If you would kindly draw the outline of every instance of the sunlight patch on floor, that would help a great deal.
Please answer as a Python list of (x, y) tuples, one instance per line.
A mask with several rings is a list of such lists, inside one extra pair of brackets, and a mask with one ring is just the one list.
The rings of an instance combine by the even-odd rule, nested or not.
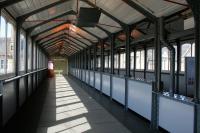
[[(55, 84), (56, 84), (55, 88), (56, 102), (56, 121), (66, 120), (66, 122), (60, 124), (60, 123), (51, 127), (48, 127), (47, 132), (47, 133), (51, 133), (74, 132), (78, 132), (80, 133), (85, 132), (91, 129), (91, 127), (87, 120), (87, 118), (82, 116), (83, 115), (89, 112), (88, 111), (87, 109), (81, 101), (79, 97), (73, 89), (65, 78), (64, 76), (60, 75), (58, 76), (56, 76)], [(69, 120), (70, 118), (70, 122)]]
[(65, 132), (70, 132), (70, 131), (82, 133), (91, 129), (91, 127), (86, 118), (85, 117), (81, 117), (83, 118), (80, 118), (67, 122), (60, 124), (50, 127), (47, 129), (47, 133), (59, 133), (57, 132), (61, 133), (63, 132), (67, 133)]

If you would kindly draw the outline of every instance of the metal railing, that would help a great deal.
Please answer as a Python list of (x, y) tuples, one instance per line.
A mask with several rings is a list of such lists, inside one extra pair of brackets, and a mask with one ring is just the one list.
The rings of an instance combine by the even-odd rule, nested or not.
[(2, 81), (3, 84), (5, 84), (13, 81), (27, 76), (37, 73), (42, 71), (47, 70), (47, 68), (43, 68), (43, 69), (36, 70), (22, 75), (17, 76), (3, 80)]

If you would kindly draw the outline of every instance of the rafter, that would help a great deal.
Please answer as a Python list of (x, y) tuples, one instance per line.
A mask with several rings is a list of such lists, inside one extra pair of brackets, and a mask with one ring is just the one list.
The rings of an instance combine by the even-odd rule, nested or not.
[(57, 25), (46, 29), (32, 36), (34, 38), (36, 38), (40, 35), (44, 33), (54, 29), (58, 27), (68, 23), (69, 22), (63, 22)]
[(48, 5), (35, 10), (25, 14), (21, 16), (17, 17), (17, 20), (20, 20), (22, 23), (29, 17), (36, 14), (48, 9), (56, 6), (64, 3), (69, 1), (71, 0), (60, 0), (58, 1)]
[[(61, 38), (64, 39), (62, 38), (67, 38), (67, 34), (66, 33), (62, 33), (64, 34), (56, 36), (55, 37), (50, 39), (47, 41), (43, 43), (38, 44), (41, 45), (45, 45), (45, 43), (50, 41), (56, 39), (56, 40)], [(88, 46), (90, 45), (88, 45), (83, 42), (79, 41), (80, 42), (87, 47)], [(83, 45), (77, 44), (79, 47), (84, 48), (86, 47), (81, 46)], [(78, 40), (78, 39), (77, 38), (77, 40)]]
[(65, 33), (65, 35), (74, 39), (75, 40), (76, 40), (85, 45), (88, 47), (89, 45), (82, 41), (74, 37), (69, 34)]
[(0, 3), (0, 9), (2, 9), (17, 3), (25, 0), (6, 0), (1, 2)]
[(108, 36), (112, 33), (98, 25), (95, 26), (105, 32)]
[[(67, 41), (65, 39), (69, 40), (69, 39), (65, 37), (62, 37), (58, 38), (55, 40), (46, 44), (41, 45), (44, 47), (42, 48), (46, 48), (46, 46), (50, 45), (54, 43), (54, 44), (57, 43), (58, 43), (62, 40)], [(75, 42), (73, 42), (74, 44), (69, 43), (78, 49), (80, 50), (84, 48), (84, 47), (80, 45)], [(71, 40), (70, 39), (70, 41), (71, 41)]]
[(121, 0), (136, 10), (140, 13), (147, 17), (149, 19), (154, 22), (157, 18), (155, 17), (157, 16), (155, 16), (145, 9), (133, 1), (131, 0)]
[(56, 19), (60, 18), (64, 16), (71, 15), (75, 15), (76, 13), (72, 10), (66, 12), (56, 16), (52, 18), (46, 20), (41, 23), (38, 24), (28, 28), (27, 30), (31, 32), (37, 27), (44, 25)]

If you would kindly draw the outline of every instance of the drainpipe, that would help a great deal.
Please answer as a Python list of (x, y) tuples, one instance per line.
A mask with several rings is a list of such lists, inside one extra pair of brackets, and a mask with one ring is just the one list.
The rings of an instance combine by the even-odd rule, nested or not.
[(165, 33), (164, 28), (164, 21), (162, 20), (165, 20), (161, 17), (160, 19), (159, 17), (160, 29), (160, 39), (161, 43), (169, 49), (170, 53), (170, 87), (169, 92), (171, 96), (173, 96), (175, 91), (175, 47), (174, 49), (173, 45), (170, 44), (166, 41), (165, 36), (166, 38), (164, 31)]

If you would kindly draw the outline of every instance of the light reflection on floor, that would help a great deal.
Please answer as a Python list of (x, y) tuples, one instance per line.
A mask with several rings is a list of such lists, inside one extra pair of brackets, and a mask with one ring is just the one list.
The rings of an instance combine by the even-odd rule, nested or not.
[(50, 81), (50, 86), (48, 94), (45, 105), (43, 108), (43, 110), (37, 132), (40, 133), (77, 133), (90, 132), (94, 133), (98, 132), (100, 133), (109, 132), (107, 133), (118, 132), (129, 133), (129, 131), (122, 125), (101, 106), (84, 91), (80, 88), (71, 86), (64, 76), (58, 74), (54, 80), (53, 78), (51, 83)]
[[(56, 106), (60, 106), (62, 107), (56, 107), (56, 121), (72, 117), (80, 115), (86, 113), (88, 113), (87, 109), (84, 105), (84, 104), (79, 101), (81, 101), (79, 97), (77, 96), (75, 92), (69, 84), (67, 80), (62, 76), (58, 76), (57, 75), (55, 85), (56, 83)], [(67, 132), (69, 130), (76, 130), (76, 132), (84, 132), (90, 129), (92, 129), (91, 128), (86, 118), (84, 117), (83, 117), (64, 123), (51, 127), (48, 128), (47, 133), (63, 132)], [(62, 106), (63, 104), (65, 106)], [(72, 104), (75, 103), (77, 104)]]

